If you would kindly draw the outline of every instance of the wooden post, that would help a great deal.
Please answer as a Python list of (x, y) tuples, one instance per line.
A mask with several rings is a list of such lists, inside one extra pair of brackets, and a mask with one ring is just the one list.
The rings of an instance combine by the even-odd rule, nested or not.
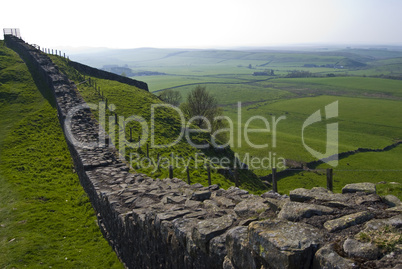
[(149, 158), (149, 145), (147, 142), (146, 146), (146, 150), (147, 158)]
[(212, 185), (211, 182), (211, 175), (210, 166), (208, 163), (207, 167), (208, 181), (208, 185), (211, 186)]
[(331, 191), (333, 191), (333, 169), (331, 168), (327, 168), (326, 172), (327, 180), (327, 189)]
[(171, 164), (169, 167), (169, 178), (172, 179), (173, 177), (173, 167)]
[(189, 185), (191, 184), (190, 177), (189, 168), (187, 165), (186, 167), (187, 181)]
[(273, 191), (277, 193), (278, 192), (277, 185), (276, 170), (276, 168), (272, 168), (272, 183)]
[(236, 166), (234, 169), (235, 186), (238, 187), (239, 186), (238, 181), (238, 169)]

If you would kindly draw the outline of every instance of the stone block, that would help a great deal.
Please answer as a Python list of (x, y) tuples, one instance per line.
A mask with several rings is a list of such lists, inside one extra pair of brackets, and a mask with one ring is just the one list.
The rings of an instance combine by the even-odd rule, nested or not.
[(251, 223), (248, 228), (248, 237), (249, 243), (255, 253), (262, 258), (268, 267), (269, 268), (279, 269), (286, 268), (290, 269), (297, 268), (309, 268), (311, 267), (314, 254), (324, 242), (323, 235), (319, 230), (309, 225), (301, 223), (296, 223), (278, 219)]
[(342, 193), (350, 193), (363, 192), (369, 194), (375, 194), (376, 192), (376, 188), (375, 184), (366, 182), (364, 183), (357, 183), (349, 184), (345, 185), (342, 189)]

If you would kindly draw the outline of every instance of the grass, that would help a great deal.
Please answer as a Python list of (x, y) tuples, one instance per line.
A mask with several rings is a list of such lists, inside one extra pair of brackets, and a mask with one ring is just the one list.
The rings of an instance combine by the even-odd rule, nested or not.
[(78, 177), (74, 171), (72, 161), (57, 118), (57, 112), (39, 92), (26, 66), (14, 52), (4, 46), (4, 42), (0, 40), (0, 115), (0, 182), (1, 186), (0, 191), (0, 268), (7, 268), (123, 268), (112, 249), (102, 235), (96, 223), (96, 216), (87, 196), (79, 183)]
[[(217, 152), (213, 149), (207, 149), (201, 150), (191, 146), (185, 138), (181, 139), (178, 143), (171, 146), (152, 147), (151, 113), (153, 104), (164, 104), (155, 95), (132, 86), (109, 80), (96, 79), (96, 83), (108, 100), (108, 107), (112, 104), (116, 107), (112, 112), (108, 110), (104, 124), (107, 130), (116, 137), (115, 145), (120, 149), (125, 149), (124, 155), (127, 161), (138, 160), (130, 163), (135, 171), (147, 174), (155, 178), (168, 178), (168, 167), (171, 163), (174, 167), (174, 176), (187, 180), (186, 165), (190, 167), (191, 183), (199, 183), (208, 186), (207, 170), (204, 164), (209, 164), (216, 169), (211, 169), (212, 175), (212, 184), (217, 184), (221, 187), (226, 189), (234, 185), (234, 178), (229, 179), (218, 172), (219, 163), (213, 162), (212, 157), (228, 158), (232, 164), (234, 160), (234, 154), (230, 149), (223, 152)], [(153, 119), (155, 128), (153, 135), (155, 145), (167, 145), (172, 143), (178, 138), (183, 127), (179, 115), (175, 110), (166, 108), (156, 108)], [(254, 193), (261, 193), (266, 191), (267, 187), (254, 175), (248, 171), (241, 171), (241, 187)], [(137, 123), (127, 123), (126, 128), (116, 133), (110, 130), (110, 123), (114, 124), (114, 112), (123, 120), (133, 116), (139, 116), (145, 120), (147, 126), (143, 127)], [(78, 86), (80, 93), (88, 103), (98, 104), (102, 99), (92, 86), (85, 83)], [(78, 84), (80, 78), (76, 70), (67, 65), (61, 57), (52, 57), (53, 61), (72, 79)], [(137, 143), (140, 135), (142, 140), (148, 134), (146, 141), (141, 142), (141, 147), (120, 147), (122, 139), (119, 139), (123, 134), (128, 141), (130, 137), (130, 128), (132, 128), (132, 143)], [(211, 138), (205, 134), (191, 136), (191, 141), (196, 145), (211, 143)], [(153, 162), (146, 161), (146, 144), (149, 144), (149, 156)], [(158, 170), (156, 163), (158, 154), (162, 161)], [(94, 111), (94, 115), (98, 118), (98, 111)], [(124, 126), (120, 122), (118, 126)], [(171, 153), (174, 156), (172, 160)]]
[[(169, 75), (137, 78), (149, 82), (151, 91), (173, 87), (181, 92), (184, 98), (198, 83), (204, 85), (217, 99), (233, 122), (233, 150), (243, 156), (263, 158), (275, 154), (276, 160), (280, 157), (301, 162), (308, 162), (315, 159), (304, 147), (301, 138), (302, 124), (315, 111), (320, 110), (324, 120), (305, 129), (305, 143), (319, 152), (325, 152), (326, 124), (339, 122), (339, 152), (358, 149), (359, 147), (379, 149), (402, 139), (400, 113), (402, 93), (402, 81), (370, 77), (365, 76), (398, 75), (402, 69), (401, 52), (376, 49), (331, 49), (321, 51), (254, 51), (198, 50), (193, 51), (149, 49), (145, 51), (115, 53), (115, 62), (97, 57), (98, 65), (116, 63), (127, 64), (134, 70), (146, 70), (164, 72)], [(335, 189), (338, 193), (344, 185), (353, 182), (388, 182), (377, 186), (379, 194), (392, 193), (400, 197), (400, 187), (392, 182), (402, 183), (399, 149), (396, 148), (390, 151), (378, 153), (359, 153), (340, 161), (338, 167), (334, 169)], [(273, 132), (249, 134), (250, 141), (260, 145), (268, 143), (268, 147), (260, 149), (247, 145), (243, 131), (245, 122), (253, 116), (262, 116), (270, 122), (272, 128), (272, 117), (278, 118), (282, 116), (287, 118), (278, 123), (277, 134), (277, 146), (273, 146)], [(299, 172), (292, 176), (281, 179), (278, 185), (280, 192), (287, 193), (292, 189), (299, 187), (325, 186), (325, 175), (320, 172), (313, 173)], [(324, 107), (334, 101), (339, 102), (339, 116), (335, 119), (325, 122)], [(342, 69), (323, 67), (304, 67), (305, 63), (320, 65), (357, 63), (367, 64), (363, 67), (347, 66)], [(291, 70), (309, 71), (319, 77), (303, 78), (283, 78)], [(274, 69), (276, 77), (254, 77), (253, 72)], [(242, 104), (242, 124), (237, 123), (237, 104), (240, 100)], [(254, 120), (249, 125), (250, 129), (264, 128), (264, 123), (260, 120)], [(270, 173), (271, 169), (255, 169), (254, 174), (263, 175)], [(241, 129), (240, 146), (237, 129)], [(334, 74), (338, 77), (326, 77), (326, 74)], [(153, 53), (158, 54), (157, 58), (151, 57)], [(318, 168), (326, 169), (326, 165)]]

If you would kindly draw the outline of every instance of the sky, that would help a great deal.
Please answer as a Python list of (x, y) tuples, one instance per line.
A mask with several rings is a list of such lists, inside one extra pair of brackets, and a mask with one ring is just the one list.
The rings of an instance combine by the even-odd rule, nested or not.
[(4, 1), (0, 6), (0, 28), (20, 28), (22, 37), (26, 42), (48, 48), (57, 48), (61, 46), (83, 47), (134, 48), (144, 47), (167, 48), (210, 48), (317, 44), (339, 44), (352, 45), (357, 44), (402, 45), (402, 1), (398, 0), (228, 0), (134, 0), (126, 1), (116, 0), (112, 1), (72, 0), (65, 1), (31, 0), (17, 0), (13, 1)]

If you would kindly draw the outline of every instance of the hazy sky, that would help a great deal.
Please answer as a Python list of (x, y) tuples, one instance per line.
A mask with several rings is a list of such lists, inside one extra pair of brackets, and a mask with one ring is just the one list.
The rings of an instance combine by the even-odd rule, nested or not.
[(23, 39), (30, 43), (34, 43), (44, 47), (57, 48), (57, 46), (84, 46), (122, 48), (152, 47), (203, 48), (207, 47), (252, 46), (315, 43), (358, 44), (402, 44), (402, 1), (398, 0), (237, 0), (204, 0), (200, 1), (182, 0), (159, 0), (101, 1), (71, 0), (67, 1), (18, 0), (14, 1), (3, 1), (1, 5), (0, 28), (20, 28)]

